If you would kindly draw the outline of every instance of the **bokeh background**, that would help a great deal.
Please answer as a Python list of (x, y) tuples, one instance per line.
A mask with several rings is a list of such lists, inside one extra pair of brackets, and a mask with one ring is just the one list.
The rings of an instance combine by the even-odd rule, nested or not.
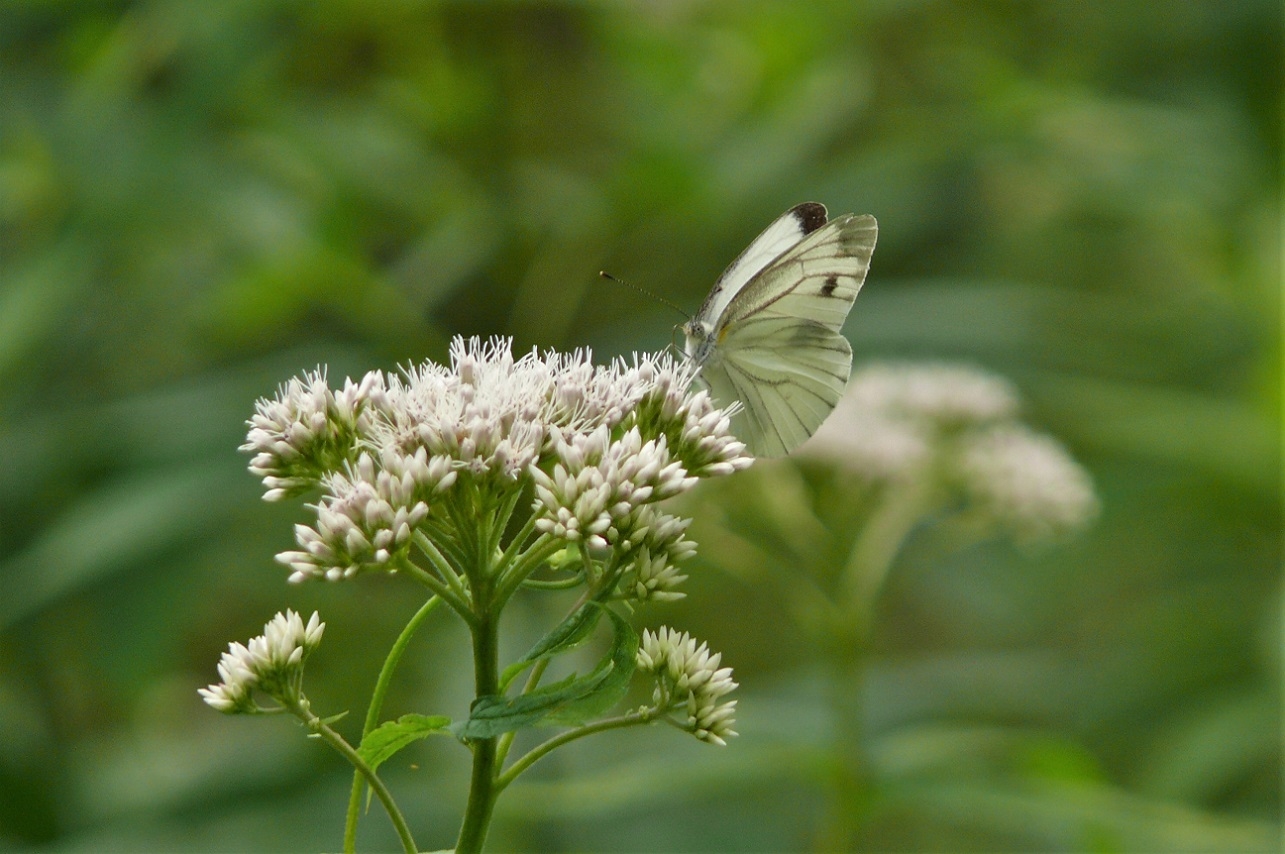
[[(310, 694), (325, 711), (363, 710), (375, 665), (420, 600), (398, 580), (292, 587), (271, 555), (290, 547), (301, 505), (264, 505), (237, 449), (255, 400), (298, 372), (327, 364), (334, 379), (444, 355), (451, 335), (512, 335), (516, 349), (590, 346), (599, 359), (669, 345), (680, 316), (596, 275), (603, 268), (694, 310), (718, 272), (774, 216), (803, 199), (878, 216), (882, 228), (872, 274), (846, 327), (858, 360), (959, 359), (1011, 378), (1035, 427), (1058, 436), (1095, 477), (1103, 512), (1085, 536), (1036, 553), (999, 542), (894, 568), (877, 615), (866, 731), (888, 764), (863, 802), (866, 848), (878, 850), (1267, 851), (1280, 845), (1280, 346), (1282, 9), (1277, 1), (476, 3), (248, 0), (172, 2), (5, 3), (0, 9), (0, 846), (7, 850), (334, 850), (340, 844), (347, 766), (284, 720), (224, 719), (198, 701), (226, 642), (251, 637), (278, 608), (320, 609), (330, 628), (309, 673)], [(742, 737), (720, 751), (665, 729), (603, 737), (546, 764), (503, 796), (492, 836), (498, 850), (800, 850), (812, 843), (822, 788), (803, 746), (825, 724), (809, 677), (815, 656), (764, 592), (743, 583), (712, 548), (701, 555), (682, 606), (645, 614), (707, 638), (738, 671)], [(424, 846), (450, 846), (463, 797), (464, 752), (441, 739), (387, 766)], [(441, 619), (422, 637), (389, 710), (464, 714), (463, 632)], [(362, 845), (392, 848), (384, 816), (372, 812)]]

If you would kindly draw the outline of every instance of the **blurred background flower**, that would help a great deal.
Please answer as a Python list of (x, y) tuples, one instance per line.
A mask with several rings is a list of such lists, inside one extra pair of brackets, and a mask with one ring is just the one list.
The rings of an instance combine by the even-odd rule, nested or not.
[[(250, 723), (209, 713), (197, 695), (217, 653), (285, 608), (326, 613), (328, 642), (309, 667), (309, 697), (327, 710), (354, 706), (387, 646), (419, 604), (396, 579), (288, 587), (272, 556), (290, 546), (298, 504), (264, 505), (238, 451), (257, 398), (322, 363), (333, 381), (445, 355), (451, 335), (513, 335), (514, 349), (594, 347), (597, 359), (667, 346), (678, 317), (596, 277), (603, 268), (695, 310), (717, 274), (771, 218), (804, 199), (879, 217), (881, 236), (871, 275), (845, 330), (863, 360), (961, 360), (1000, 377), (995, 402), (1021, 395), (1024, 426), (972, 449), (981, 469), (1016, 448), (1049, 455), (1048, 435), (1087, 471), (1096, 492), (1097, 524), (1056, 548), (1031, 551), (998, 537), (946, 548), (937, 536), (910, 537), (871, 617), (860, 729), (877, 772), (857, 842), (873, 850), (1275, 850), (1279, 843), (1281, 10), (1276, 2), (758, 3), (118, 2), (0, 6), (0, 753), (0, 846), (26, 850), (320, 850), (338, 838), (349, 774), (282, 719)], [(842, 567), (861, 490), (819, 465), (787, 461), (708, 485), (683, 598), (664, 613), (736, 664), (738, 739), (723, 752), (651, 731), (599, 738), (541, 765), (498, 810), (492, 845), (523, 850), (794, 850), (814, 843), (826, 809), (817, 746), (831, 743), (814, 638), (768, 580), (792, 569)], [(388, 766), (391, 787), (420, 786), (407, 819), (452, 837), (462, 802), (463, 753), (431, 742)], [(464, 637), (441, 622), (416, 652), (426, 677), (398, 685), (387, 709), (463, 714), (469, 693)], [(544, 619), (516, 609), (505, 636), (518, 654)], [(365, 847), (393, 845), (372, 820)]]

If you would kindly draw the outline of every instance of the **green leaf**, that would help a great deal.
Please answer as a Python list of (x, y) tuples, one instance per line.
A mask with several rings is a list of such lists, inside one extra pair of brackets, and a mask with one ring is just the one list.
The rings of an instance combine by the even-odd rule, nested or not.
[(566, 705), (550, 714), (547, 723), (578, 724), (589, 718), (602, 714), (614, 706), (624, 697), (636, 668), (636, 659), (639, 643), (638, 635), (621, 616), (611, 609), (603, 608), (613, 623), (613, 647), (608, 656), (612, 666), (594, 691)]
[(559, 708), (593, 691), (605, 675), (599, 667), (585, 677), (571, 676), (557, 683), (511, 699), (500, 695), (490, 695), (477, 698), (473, 703), (469, 719), (451, 728), (454, 734), (463, 741), (488, 738), (536, 724), (546, 718)]
[(384, 723), (366, 735), (357, 751), (373, 770), (403, 748), (414, 741), (438, 734), (449, 734), (447, 727), (451, 723), (450, 718), (443, 716), (428, 716), (416, 714), (407, 714), (396, 720)]
[(587, 675), (579, 678), (574, 674), (559, 682), (513, 698), (496, 695), (480, 697), (474, 701), (469, 719), (452, 727), (452, 732), (461, 739), (491, 738), (503, 733), (542, 723), (577, 724), (590, 715), (599, 713), (619, 701), (634, 671), (638, 637), (623, 618), (610, 609), (594, 604), (594, 610), (608, 613), (613, 623), (613, 645), (607, 656)]
[(345, 718), (349, 715), (350, 710), (346, 710), (331, 716), (321, 719), (321, 723), (327, 726), (332, 726)]
[(599, 603), (590, 601), (586, 603), (572, 613), (557, 626), (540, 639), (523, 658), (505, 668), (501, 675), (500, 683), (501, 691), (506, 690), (516, 676), (538, 661), (559, 655), (579, 646), (587, 640), (605, 608)]

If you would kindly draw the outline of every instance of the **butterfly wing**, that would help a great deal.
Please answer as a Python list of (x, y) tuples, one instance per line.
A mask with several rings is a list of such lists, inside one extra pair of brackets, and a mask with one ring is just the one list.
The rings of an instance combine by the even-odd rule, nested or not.
[(702, 375), (716, 400), (740, 400), (745, 410), (740, 433), (755, 457), (784, 456), (811, 436), (838, 403), (850, 374), (852, 349), (839, 331), (866, 277), (877, 236), (877, 222), (869, 215), (845, 215), (806, 235), (758, 272), (728, 301), (713, 332), (717, 353), (702, 366)]
[(873, 216), (848, 214), (840, 217), (806, 236), (766, 266), (745, 286), (720, 317), (715, 333), (725, 338), (745, 319), (760, 315), (803, 318), (822, 324), (838, 333), (866, 277), (877, 238), (877, 222)]
[(743, 407), (735, 430), (755, 457), (783, 457), (812, 435), (839, 402), (850, 373), (852, 354), (848, 341), (822, 324), (790, 317), (761, 316), (747, 319), (736, 327), (736, 337), (727, 339), (717, 358), (707, 361), (700, 374), (716, 401), (739, 400)]
[(695, 321), (713, 325), (735, 297), (759, 272), (826, 223), (826, 208), (819, 203), (807, 202), (796, 206), (775, 220), (730, 264), (717, 281), (696, 315)]

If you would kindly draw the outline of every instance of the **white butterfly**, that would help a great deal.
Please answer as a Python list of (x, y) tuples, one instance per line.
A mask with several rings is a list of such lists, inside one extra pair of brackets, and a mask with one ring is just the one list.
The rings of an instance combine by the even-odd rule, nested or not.
[(682, 327), (686, 340), (685, 354), (700, 367), (700, 377), (720, 406), (739, 399), (744, 409), (734, 428), (754, 456), (783, 457), (811, 436), (835, 407), (849, 379), (853, 351), (839, 331), (865, 279), (877, 238), (877, 223), (873, 216), (845, 214), (827, 223), (826, 207), (811, 202), (797, 205), (769, 225), (721, 275), (695, 317)]

